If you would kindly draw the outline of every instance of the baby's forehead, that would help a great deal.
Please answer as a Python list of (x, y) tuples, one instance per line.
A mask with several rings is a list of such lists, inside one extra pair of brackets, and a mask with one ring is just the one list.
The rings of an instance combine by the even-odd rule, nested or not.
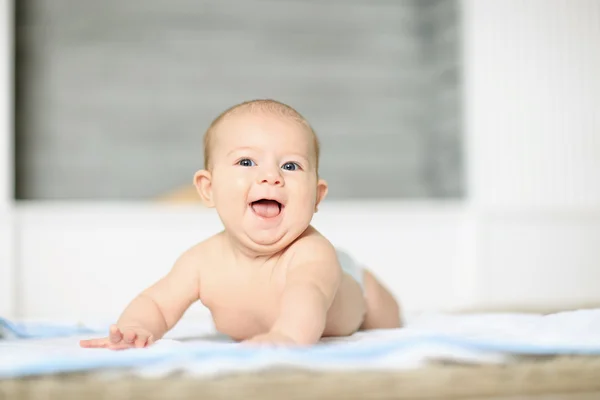
[(284, 114), (266, 110), (256, 110), (252, 111), (248, 110), (239, 110), (241, 111), (234, 112), (224, 117), (224, 118), (220, 125), (238, 125), (251, 124), (259, 122), (270, 122), (283, 124), (301, 129), (305, 129), (307, 126), (301, 119), (289, 114)]
[(251, 139), (253, 135), (265, 133), (270, 133), (280, 137), (292, 137), (310, 144), (314, 134), (308, 125), (301, 120), (292, 116), (276, 114), (271, 112), (251, 112), (245, 111), (226, 116), (216, 128), (214, 133), (217, 139), (233, 139), (238, 140), (246, 138)]
[[(308, 152), (307, 157), (314, 161), (314, 165), (318, 169), (320, 154), (320, 145), (315, 132), (302, 115), (292, 108), (282, 103), (267, 100), (242, 103), (225, 111), (212, 122), (204, 137), (204, 147), (205, 165), (210, 168), (212, 155), (215, 151), (222, 155), (225, 147), (237, 146), (241, 147), (241, 142), (250, 142), (255, 141), (251, 145), (271, 139), (276, 143), (290, 136), (293, 140), (288, 140), (282, 146), (294, 148), (294, 152)], [(272, 143), (267, 143), (267, 147), (272, 147)], [(277, 122), (272, 125), (267, 121)]]

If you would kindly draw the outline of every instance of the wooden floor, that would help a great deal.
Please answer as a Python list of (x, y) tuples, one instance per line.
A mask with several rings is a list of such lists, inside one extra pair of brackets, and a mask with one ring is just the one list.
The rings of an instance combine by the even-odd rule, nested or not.
[(254, 399), (354, 399), (408, 399), (531, 400), (546, 399), (589, 400), (600, 400), (600, 357), (565, 357), (561, 358), (522, 360), (516, 363), (500, 366), (437, 365), (421, 369), (395, 372), (380, 371), (339, 373), (314, 373), (303, 371), (275, 371), (204, 379), (175, 376), (163, 379), (146, 380), (129, 377), (124, 373), (108, 377), (88, 374), (0, 381), (0, 399), (81, 399), (85, 398), (109, 400), (136, 399), (231, 399), (235, 398)]
[(470, 400), (596, 400), (600, 399), (600, 391), (594, 391), (596, 392), (580, 393), (547, 394), (530, 395), (502, 396), (472, 397), (467, 398)]

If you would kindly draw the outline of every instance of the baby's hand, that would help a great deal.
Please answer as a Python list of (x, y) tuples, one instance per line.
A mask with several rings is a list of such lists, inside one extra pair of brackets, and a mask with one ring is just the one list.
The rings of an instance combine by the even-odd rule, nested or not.
[(149, 346), (154, 343), (153, 335), (147, 330), (138, 326), (127, 326), (119, 327), (116, 325), (111, 325), (108, 337), (80, 341), (80, 346), (86, 348), (104, 348), (112, 350), (121, 350), (129, 348), (141, 348)]
[(255, 345), (280, 346), (296, 346), (297, 344), (295, 340), (288, 336), (280, 332), (276, 331), (270, 331), (270, 332), (263, 334), (255, 336), (243, 342), (245, 344)]

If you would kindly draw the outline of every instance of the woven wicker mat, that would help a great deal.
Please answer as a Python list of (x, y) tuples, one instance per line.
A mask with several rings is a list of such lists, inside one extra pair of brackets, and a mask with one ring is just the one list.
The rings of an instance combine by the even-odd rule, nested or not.
[(230, 399), (234, 398), (255, 399), (287, 399), (306, 398), (333, 399), (357, 399), (361, 398), (378, 399), (492, 399), (496, 400), (539, 399), (570, 399), (577, 400), (600, 399), (600, 357), (559, 357), (528, 359), (501, 366), (432, 365), (426, 368), (401, 372), (323, 373), (312, 373), (304, 371), (273, 371), (208, 379), (175, 376), (153, 380), (147, 380), (124, 376), (110, 380), (101, 378), (92, 374), (71, 374), (49, 377), (0, 381), (0, 399), (104, 399), (109, 400), (134, 399)]

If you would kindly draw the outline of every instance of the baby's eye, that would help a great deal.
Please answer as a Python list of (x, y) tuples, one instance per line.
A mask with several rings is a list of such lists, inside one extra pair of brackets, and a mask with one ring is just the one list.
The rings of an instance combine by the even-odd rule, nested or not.
[(290, 171), (294, 171), (298, 169), (300, 169), (300, 167), (297, 163), (293, 162), (289, 162), (287, 163), (286, 163), (281, 167), (285, 170)]
[(243, 159), (238, 162), (238, 164), (241, 166), (246, 167), (250, 167), (255, 165), (255, 164), (252, 160), (248, 159)]

